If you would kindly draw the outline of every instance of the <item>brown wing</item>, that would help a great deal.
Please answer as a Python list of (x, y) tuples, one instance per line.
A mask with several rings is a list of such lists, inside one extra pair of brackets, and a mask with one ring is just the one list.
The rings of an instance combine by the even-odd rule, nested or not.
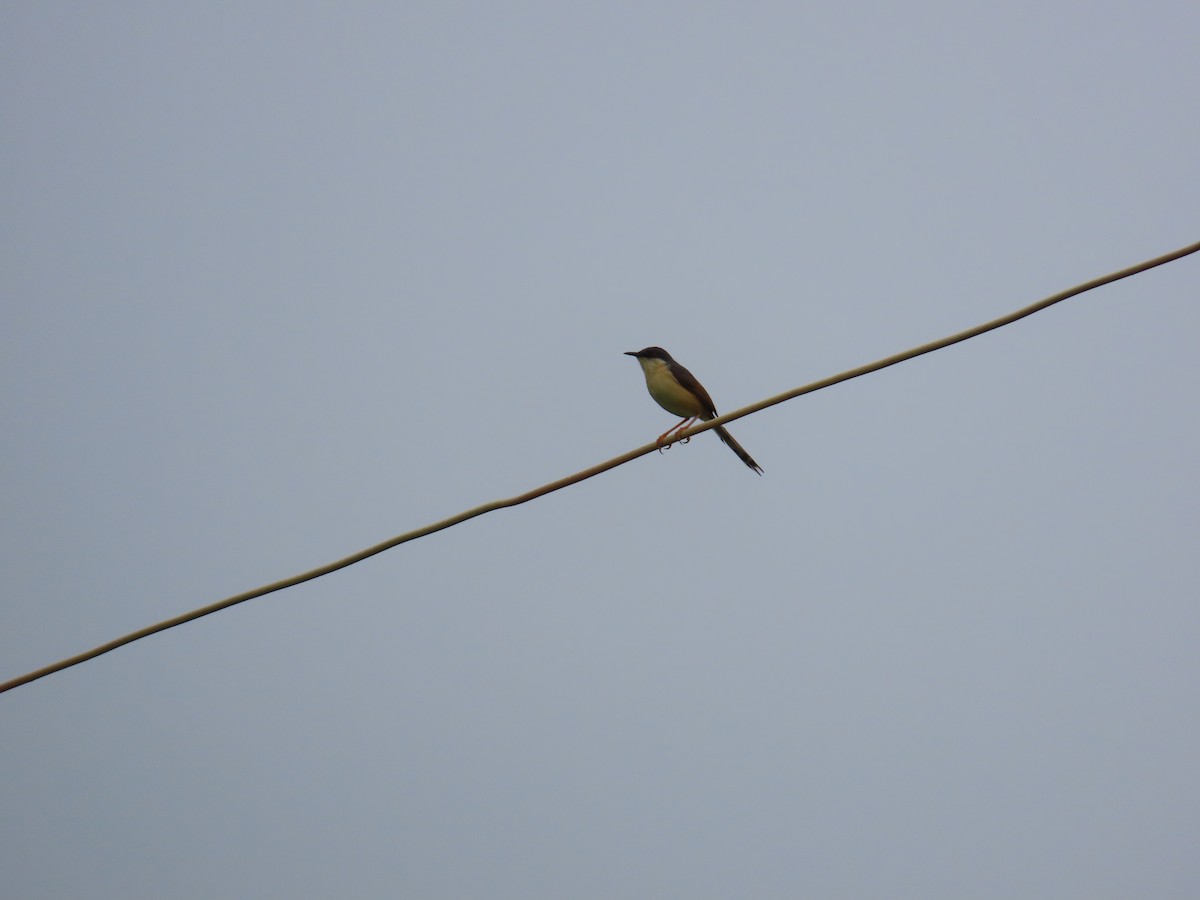
[(714, 404), (706, 390), (686, 368), (672, 360), (671, 364), (671, 372), (679, 383), (686, 389), (699, 398), (706, 408), (706, 414), (700, 417), (705, 420), (715, 417), (717, 413)]

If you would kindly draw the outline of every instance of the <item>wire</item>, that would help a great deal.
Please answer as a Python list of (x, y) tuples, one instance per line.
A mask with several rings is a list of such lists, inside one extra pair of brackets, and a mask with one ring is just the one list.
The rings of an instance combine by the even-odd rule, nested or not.
[[(510, 498), (494, 501), (400, 535), (331, 563), (233, 596), (132, 632), (91, 649), (0, 684), (2, 693), (95, 658), (128, 644), (256, 598), (330, 574), (400, 545), (448, 528), (489, 512), (519, 505), (598, 475), (656, 450), (656, 445), (651, 443), (602, 463)], [(1088, 281), (989, 322), (771, 397), (694, 426), (680, 436), (689, 437), (781, 403), (897, 364), (978, 336), (1015, 322), (1067, 299), (1200, 251), (1198, 242), (1155, 258)]]

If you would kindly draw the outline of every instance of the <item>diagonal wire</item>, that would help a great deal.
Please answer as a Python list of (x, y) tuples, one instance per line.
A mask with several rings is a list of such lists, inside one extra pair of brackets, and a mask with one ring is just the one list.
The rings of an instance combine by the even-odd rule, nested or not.
[[(651, 443), (576, 473), (510, 498), (490, 502), (439, 521), (399, 535), (329, 564), (241, 593), (124, 635), (91, 649), (0, 684), (2, 693), (95, 658), (125, 645), (253, 599), (327, 575), (400, 545), (496, 510), (516, 506), (593, 477), (656, 450), (656, 445)], [(1200, 241), (1152, 259), (1080, 284), (989, 322), (762, 400), (695, 426), (682, 433), (681, 437), (688, 437), (806, 394), (832, 386), (970, 339), (1015, 322), (1067, 299), (1200, 251)]]

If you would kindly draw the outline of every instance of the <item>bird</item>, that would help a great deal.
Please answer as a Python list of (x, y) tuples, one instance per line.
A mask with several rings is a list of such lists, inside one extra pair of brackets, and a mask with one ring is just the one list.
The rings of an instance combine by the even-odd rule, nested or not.
[[(684, 420), (658, 437), (656, 443), (661, 452), (667, 435), (685, 428), (696, 420), (709, 421), (718, 415), (710, 395), (694, 376), (660, 347), (653, 346), (637, 351), (628, 351), (623, 354), (634, 357), (641, 366), (649, 394), (662, 408)], [(713, 429), (717, 435), (745, 464), (760, 476), (764, 471), (722, 425)]]

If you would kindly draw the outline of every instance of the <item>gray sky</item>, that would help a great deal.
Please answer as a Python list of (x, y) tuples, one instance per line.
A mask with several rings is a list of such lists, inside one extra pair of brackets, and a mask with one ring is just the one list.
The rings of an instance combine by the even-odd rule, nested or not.
[[(917, 3), (898, 4), (4, 4), (0, 9), (2, 390), (0, 680), (492, 499), (509, 496), (647, 442), (674, 421), (650, 400), (629, 350), (660, 343), (693, 370), (724, 411), (975, 324), (1072, 285), (1198, 239), (1200, 7), (1188, 2)], [(0, 872), (11, 897), (498, 897), (1192, 898), (1200, 894), (1199, 421), (1196, 406), (1199, 260), (1192, 258), (1078, 298), (989, 336), (758, 414), (731, 427), (766, 472), (758, 479), (710, 434), (526, 506), (475, 520), (334, 575), (149, 639), (0, 697)]]

